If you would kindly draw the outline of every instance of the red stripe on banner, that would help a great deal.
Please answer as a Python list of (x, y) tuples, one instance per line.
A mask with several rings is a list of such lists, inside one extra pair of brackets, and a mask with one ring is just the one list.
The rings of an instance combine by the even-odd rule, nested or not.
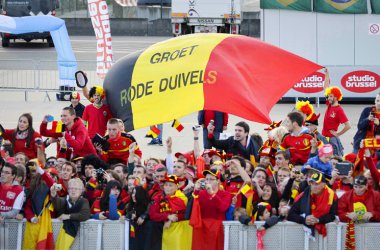
[(97, 74), (100, 78), (104, 79), (108, 71), (111, 67), (113, 58), (112, 45), (111, 32), (109, 16), (108, 7), (106, 1), (102, 0), (88, 0), (88, 7), (92, 23), (96, 37), (97, 41), (97, 69), (96, 67)]
[(236, 115), (249, 120), (254, 120), (258, 122), (270, 124), (269, 112), (279, 99), (300, 80), (304, 77), (322, 68), (323, 67), (298, 56), (256, 39), (243, 36), (234, 36), (225, 38), (212, 52), (205, 72), (204, 81), (204, 90), (205, 100), (204, 109), (213, 110), (219, 110)]

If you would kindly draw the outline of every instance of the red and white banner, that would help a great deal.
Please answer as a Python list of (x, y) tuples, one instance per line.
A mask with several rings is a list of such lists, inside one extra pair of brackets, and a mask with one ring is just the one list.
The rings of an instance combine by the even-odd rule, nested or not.
[[(336, 86), (340, 87), (343, 94), (343, 98), (372, 98), (376, 96), (378, 92), (380, 81), (380, 66), (328, 66), (331, 80), (331, 86)], [(324, 73), (316, 72), (302, 79), (294, 85), (292, 89), (287, 92), (284, 97), (324, 97), (324, 82), (325, 78)]]
[(109, 13), (107, 4), (105, 0), (88, 0), (88, 7), (92, 23), (96, 37), (97, 41), (97, 66), (96, 71), (98, 76), (103, 80), (109, 69), (111, 68), (113, 59), (112, 44), (110, 22), (109, 17)]

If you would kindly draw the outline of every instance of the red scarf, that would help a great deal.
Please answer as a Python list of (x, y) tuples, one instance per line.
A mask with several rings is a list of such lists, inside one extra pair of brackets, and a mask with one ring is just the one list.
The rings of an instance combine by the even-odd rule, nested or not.
[[(335, 195), (334, 191), (332, 190), (326, 185), (324, 189), (321, 194), (317, 196), (318, 195), (311, 194), (311, 213), (314, 217), (319, 218), (329, 213), (331, 207), (334, 201)], [(320, 223), (315, 225), (315, 229), (319, 232), (317, 233), (321, 234), (324, 238), (327, 234), (326, 228), (325, 224)]]

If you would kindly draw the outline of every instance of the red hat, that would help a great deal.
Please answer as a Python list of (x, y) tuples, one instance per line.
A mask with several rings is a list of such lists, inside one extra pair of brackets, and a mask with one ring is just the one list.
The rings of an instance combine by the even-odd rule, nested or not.
[(155, 165), (154, 168), (153, 172), (155, 172), (159, 169), (164, 168), (165, 169), (166, 168), (165, 165), (164, 165), (160, 163), (159, 163)]
[(189, 154), (185, 154), (178, 152), (175, 154), (175, 156), (177, 159), (181, 156), (182, 156), (186, 159), (185, 163), (188, 165), (193, 165), (192, 156)]
[(322, 157), (326, 155), (332, 155), (333, 153), (333, 148), (331, 144), (326, 144), (324, 145), (318, 149), (318, 153), (319, 157)]
[(344, 160), (347, 161), (348, 161), (354, 164), (356, 160), (357, 156), (357, 154), (352, 153), (348, 153), (350, 154), (346, 154), (344, 157)]
[(222, 159), (223, 159), (223, 155), (218, 152), (219, 151), (214, 150), (210, 150), (208, 153), (208, 155), (210, 158), (214, 155), (216, 155), (220, 157)]
[(179, 178), (175, 175), (169, 175), (165, 174), (165, 176), (163, 180), (160, 181), (163, 182), (161, 183), (170, 182), (174, 183), (178, 185), (179, 183), (179, 182), (184, 180), (183, 178)]
[(310, 123), (318, 126), (318, 120), (320, 116), (320, 114), (316, 115), (314, 112), (311, 116), (306, 119), (306, 123)]
[(70, 100), (74, 99), (78, 99), (76, 100), (80, 101), (80, 96), (79, 92), (75, 91), (74, 91), (72, 92), (71, 92), (70, 96)]
[(207, 174), (210, 174), (220, 180), (221, 176), (220, 172), (217, 170), (211, 169), (213, 170), (207, 170), (203, 171), (203, 175), (206, 177)]
[(264, 130), (269, 131), (273, 130), (275, 128), (279, 127), (281, 125), (282, 121), (282, 120), (276, 123), (275, 121), (271, 121), (273, 122), (268, 126), (270, 127), (264, 128)]

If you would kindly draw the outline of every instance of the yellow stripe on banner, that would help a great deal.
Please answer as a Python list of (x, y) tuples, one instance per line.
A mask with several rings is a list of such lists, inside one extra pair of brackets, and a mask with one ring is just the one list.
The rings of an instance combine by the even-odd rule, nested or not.
[(203, 79), (205, 70), (211, 53), (216, 46), (223, 40), (232, 35), (224, 34), (217, 34), (214, 36), (199, 34), (196, 35), (184, 36), (153, 45), (143, 52), (136, 61), (132, 77), (131, 86), (127, 93), (130, 100), (133, 113), (133, 120), (135, 128), (145, 127), (156, 123), (172, 121), (174, 119), (191, 113), (195, 110), (201, 110), (204, 106)]

